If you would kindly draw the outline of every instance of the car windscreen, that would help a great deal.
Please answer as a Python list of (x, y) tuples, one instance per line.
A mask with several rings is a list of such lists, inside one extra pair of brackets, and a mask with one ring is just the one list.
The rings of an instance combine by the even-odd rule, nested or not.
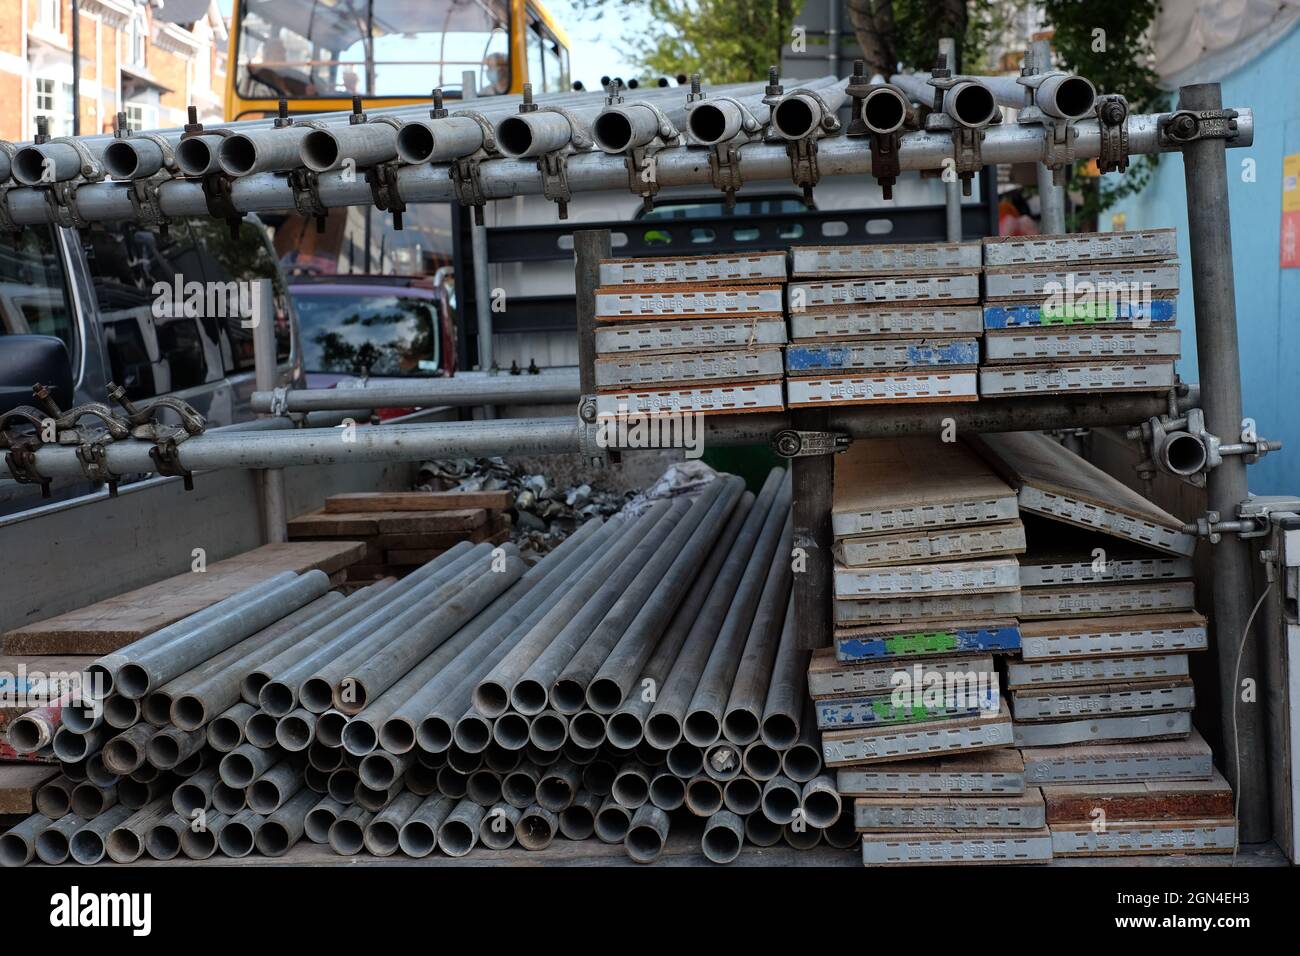
[(439, 357), (432, 301), (413, 296), (390, 294), (312, 293), (295, 295), (303, 347), (303, 367), (306, 371), (378, 376), (418, 376), (437, 374)]

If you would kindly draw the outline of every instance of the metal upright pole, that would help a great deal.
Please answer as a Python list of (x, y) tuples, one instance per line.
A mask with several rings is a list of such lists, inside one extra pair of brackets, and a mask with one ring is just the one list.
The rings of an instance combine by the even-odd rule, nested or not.
[[(950, 181), (945, 177), (945, 204), (946, 236), (947, 242), (960, 242), (962, 238), (962, 200), (961, 185), (954, 173)], [(945, 57), (949, 68), (955, 75), (958, 71), (955, 40), (949, 37), (940, 38), (938, 47), (940, 55)], [(996, 190), (996, 180), (992, 186)]]
[[(1057, 235), (1066, 233), (1065, 216), (1065, 187), (1055, 184), (1052, 170), (1042, 162), (1035, 163), (1040, 200), (1040, 228), (1042, 233), (1048, 235)], [(1044, 72), (1051, 70), (1053, 62), (1050, 42), (1046, 40), (1034, 40), (1031, 44), (1030, 53), (1037, 71)]]
[[(489, 273), (486, 225), (478, 224), (471, 215), (470, 223), (472, 260), (473, 264), (477, 351), (480, 372), (489, 372), (493, 364), (493, 327), (491, 305), (491, 286)], [(483, 408), (484, 418), (495, 418), (495, 406), (488, 405)]]
[(581, 418), (590, 424), (595, 422), (594, 401), (588, 400), (595, 395), (595, 313), (596, 291), (600, 284), (600, 260), (612, 257), (612, 238), (609, 230), (579, 230), (574, 233), (576, 307), (580, 397), (579, 413)]
[[(1183, 146), (1200, 391), (1208, 430), (1226, 442), (1238, 442), (1243, 418), (1225, 146), (1222, 138), (1202, 138)], [(1227, 533), (1212, 548), (1212, 583), (1215, 644), (1223, 721), (1223, 770), (1239, 796), (1239, 839), (1245, 843), (1268, 840), (1270, 828), (1262, 702), (1242, 702), (1240, 681), (1261, 680), (1257, 640), (1245, 632), (1254, 594), (1250, 545), (1235, 534)], [(1221, 464), (1209, 472), (1207, 479), (1208, 509), (1231, 521), (1248, 492), (1245, 460), (1240, 455), (1225, 455)], [(1179, 108), (1194, 111), (1222, 110), (1221, 88), (1217, 83), (1181, 87)]]
[[(274, 291), (270, 280), (257, 280), (259, 295), (254, 298), (256, 311), (253, 332), (255, 382), (258, 390), (268, 391), (276, 387), (276, 351)], [(274, 468), (261, 471), (259, 477), (265, 543), (279, 543), (287, 541), (287, 509), (282, 469)]]

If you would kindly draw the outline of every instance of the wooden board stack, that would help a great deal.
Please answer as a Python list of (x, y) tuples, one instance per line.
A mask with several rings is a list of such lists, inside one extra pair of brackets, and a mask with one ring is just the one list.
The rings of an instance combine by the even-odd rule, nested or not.
[(1174, 385), (1174, 361), (1180, 354), (1179, 332), (1174, 326), (1178, 276), (1175, 229), (1156, 229), (1147, 231), (1022, 237), (996, 237), (983, 239), (984, 288), (983, 307), (985, 361), (980, 370), (979, 396), (991, 398), (1035, 394), (1164, 390)]
[(792, 248), (792, 280), (788, 299), (792, 343), (786, 353), (787, 394), (790, 407), (804, 406), (977, 400), (977, 373), (981, 327), (978, 303), (981, 251), (978, 242)]
[(338, 494), (327, 498), (323, 509), (298, 516), (287, 523), (290, 540), (360, 541), (366, 547), (365, 556), (347, 569), (347, 582), (371, 582), (390, 575), (401, 575), (425, 563), (461, 541), (503, 543), (509, 539), (510, 517), (503, 512), (512, 505), (509, 491), (468, 492), (365, 492)]
[(772, 411), (784, 408), (782, 348), (787, 339), (784, 317), (785, 253), (775, 252), (749, 255), (604, 260), (600, 265), (600, 287), (596, 293), (595, 377), (598, 415), (605, 417)]
[(1208, 746), (1192, 729), (1193, 692), (1187, 654), (1207, 647), (1206, 621), (1194, 609), (1191, 556), (1196, 540), (1182, 531), (1183, 523), (1043, 434), (983, 435), (980, 445), (998, 471), (1017, 488), (1029, 546), (1020, 559), (1022, 615), (1020, 652), (1006, 661), (1007, 689), (1028, 780), (1043, 787), (1054, 854), (1067, 856), (1139, 853), (1223, 852), (1232, 848), (1235, 838), (1230, 789), (1214, 772)]
[(1019, 573), (1015, 556), (1025, 548), (1013, 490), (965, 445), (913, 438), (859, 441), (837, 459), (832, 524), (836, 539), (834, 648), (814, 652), (808, 679), (827, 766), (838, 768), (840, 793), (857, 797), (855, 812), (866, 865), (1045, 861), (1052, 855), (1041, 793), (1027, 784), (1013, 737), (1010, 711), (1001, 699), (993, 655), (1018, 649)]

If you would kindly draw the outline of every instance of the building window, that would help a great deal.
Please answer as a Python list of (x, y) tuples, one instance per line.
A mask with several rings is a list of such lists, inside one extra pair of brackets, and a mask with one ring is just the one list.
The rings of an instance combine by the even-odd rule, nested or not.
[(39, 0), (37, 15), (37, 21), (38, 25), (52, 32), (60, 31), (62, 0)]
[(54, 137), (70, 135), (72, 127), (72, 93), (70, 84), (49, 77), (36, 77), (34, 81), (34, 99), (33, 122), (34, 127), (37, 118), (44, 116), (47, 120), (49, 134)]
[(125, 60), (128, 65), (139, 67), (145, 67), (147, 40), (148, 42), (147, 29), (143, 12), (137, 11), (132, 17), (128, 25), (125, 39), (126, 43)]
[(154, 105), (135, 102), (128, 102), (124, 106), (128, 128), (132, 130), (151, 130), (158, 128), (157, 109)]

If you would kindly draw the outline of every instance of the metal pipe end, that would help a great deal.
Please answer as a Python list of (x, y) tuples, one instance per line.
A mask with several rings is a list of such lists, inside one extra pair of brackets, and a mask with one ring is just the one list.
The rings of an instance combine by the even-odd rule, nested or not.
[[(44, 722), (26, 714), (12, 720), (8, 729), (8, 742), (18, 753), (33, 753), (50, 744), (53, 738), (49, 728)], [(77, 733), (74, 727), (68, 727), (69, 733)]]
[(772, 126), (784, 139), (797, 140), (810, 135), (820, 127), (823, 119), (821, 107), (812, 98), (804, 94), (796, 93), (783, 97), (772, 110)]
[(404, 123), (396, 133), (396, 151), (399, 159), (408, 164), (423, 164), (431, 161), (435, 145), (435, 135), (430, 125), (422, 122)]
[[(359, 720), (351, 720), (343, 727), (340, 738), (343, 748), (350, 754), (360, 757), (365, 757), (373, 752), (379, 743), (378, 735), (369, 723)], [(296, 739), (304, 736), (309, 745), (311, 737), (311, 730), (301, 718), (285, 717), (277, 729), (277, 740), (282, 733)], [(298, 730), (284, 728), (294, 720), (302, 727)], [(289, 749), (302, 749), (292, 747), (280, 739), (281, 745)]]
[(201, 176), (213, 171), (219, 164), (211, 145), (204, 138), (196, 136), (181, 140), (175, 147), (174, 156), (177, 167), (185, 176)]
[(300, 155), (304, 165), (315, 172), (323, 172), (333, 169), (339, 164), (341, 157), (341, 148), (337, 137), (330, 130), (318, 129), (307, 134), (303, 139), (300, 146)]
[(911, 108), (908, 98), (900, 90), (890, 85), (881, 85), (871, 89), (864, 98), (859, 111), (864, 124), (873, 133), (884, 135), (898, 131), (906, 124)]
[[(32, 145), (18, 149), (15, 153), (12, 160), (12, 177), (22, 185), (31, 186), (40, 184), (48, 179), (46, 155), (37, 147)], [(54, 165), (51, 160), (48, 168), (53, 169)]]
[[(206, 706), (200, 698), (192, 694), (182, 694), (171, 700), (169, 715), (171, 722), (180, 729), (187, 731), (194, 731), (208, 723)], [(158, 695), (151, 695), (151, 699)]]
[(1062, 119), (1077, 120), (1093, 115), (1096, 98), (1096, 90), (1094, 85), (1084, 77), (1070, 74), (1058, 74), (1047, 78), (1040, 85), (1034, 101), (1046, 114)]
[(639, 144), (633, 143), (633, 128), (628, 116), (620, 109), (615, 108), (606, 110), (599, 114), (593, 122), (591, 128), (593, 140), (599, 149), (609, 154), (619, 154)]
[(516, 158), (527, 156), (534, 145), (534, 135), (531, 125), (521, 116), (509, 116), (498, 123), (495, 130), (496, 140), (499, 151), (508, 156)]
[[(101, 157), (105, 170), (111, 178), (121, 180), (131, 180), (141, 174), (141, 158), (133, 143), (125, 139), (116, 139), (105, 147)], [(151, 171), (142, 175), (152, 175)]]
[(389, 753), (402, 754), (410, 751), (416, 744), (416, 731), (414, 725), (407, 719), (390, 718), (381, 725), (379, 733), (379, 745)]
[(739, 119), (738, 112), (732, 105), (705, 101), (694, 104), (688, 115), (687, 122), (688, 130), (695, 141), (703, 145), (714, 145), (734, 137), (739, 131)]
[(955, 121), (968, 128), (979, 129), (989, 126), (999, 114), (999, 108), (991, 89), (980, 83), (968, 80), (957, 83), (944, 94), (944, 111)]
[[(636, 715), (626, 711), (620, 711), (610, 715), (605, 722), (605, 736), (612, 745), (628, 751), (641, 743), (644, 738), (644, 729)], [(578, 740), (576, 728), (582, 713), (574, 717), (570, 725), (570, 736)], [(592, 713), (592, 717), (599, 719), (599, 715), (591, 712), (584, 713)]]
[(250, 174), (255, 168), (258, 160), (258, 147), (251, 137), (241, 134), (225, 137), (220, 146), (218, 152), (218, 161), (223, 171), (232, 176), (242, 176)]

